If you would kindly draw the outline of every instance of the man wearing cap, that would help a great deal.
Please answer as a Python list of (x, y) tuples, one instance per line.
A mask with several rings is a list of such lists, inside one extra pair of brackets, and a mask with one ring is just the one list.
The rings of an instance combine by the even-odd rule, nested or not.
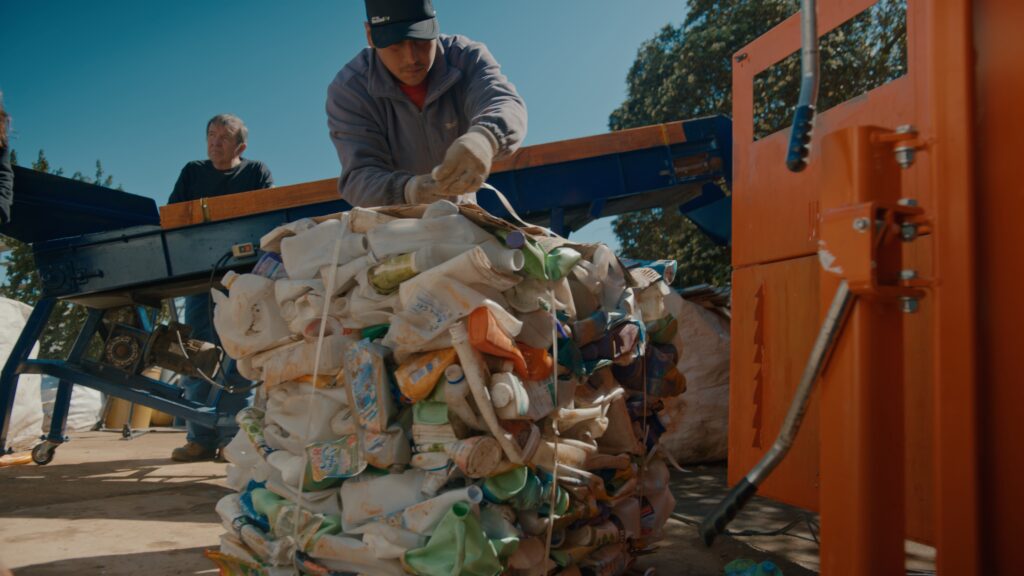
[(365, 26), (369, 47), (361, 51), (337, 75), (329, 87), (326, 106), (329, 130), (343, 169), (338, 185), (344, 200), (358, 207), (411, 203), (426, 203), (476, 192), (488, 176), (493, 158), (513, 153), (524, 139), (528, 122), (525, 104), (486, 47), (463, 36), (441, 35), (431, 0), (365, 0), (367, 19)]

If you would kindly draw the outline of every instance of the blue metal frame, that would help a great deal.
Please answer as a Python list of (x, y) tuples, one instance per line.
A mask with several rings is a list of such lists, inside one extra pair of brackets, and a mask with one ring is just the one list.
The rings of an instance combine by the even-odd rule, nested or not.
[(26, 243), (34, 244), (62, 237), (68, 237), (141, 225), (159, 225), (159, 215), (156, 202), (152, 199), (21, 167), (15, 166), (14, 171), (17, 187), (12, 206), (13, 221), (0, 227), (0, 232)]
[[(52, 443), (58, 444), (65, 441), (66, 420), (69, 413), (74, 383), (73, 379), (60, 377), (52, 416), (50, 429), (46, 439)], [(80, 361), (88, 347), (92, 335), (96, 333), (102, 320), (103, 312), (97, 309), (92, 309), (75, 341), (67, 360), (68, 363), (76, 363)], [(22, 374), (27, 373), (24, 367), (26, 362), (34, 362), (26, 359), (19, 363), (17, 373)]]
[(698, 228), (719, 245), (731, 245), (731, 208), (732, 140), (731, 123), (723, 117), (717, 116), (682, 124), (687, 140), (711, 140), (718, 152), (717, 157), (722, 162), (721, 171), (724, 188), (716, 181), (709, 181), (703, 185), (700, 196), (679, 206), (679, 212), (689, 218)]
[[(724, 244), (729, 242), (731, 222), (701, 218), (699, 222), (690, 214), (697, 209), (688, 207), (697, 202), (703, 204), (718, 203), (729, 209), (729, 198), (716, 183), (724, 182), (727, 187), (731, 184), (731, 156), (732, 146), (731, 121), (722, 115), (680, 122), (687, 141), (675, 144), (604, 155), (566, 162), (505, 171), (491, 175), (487, 182), (503, 193), (524, 220), (548, 226), (555, 232), (566, 236), (595, 219), (641, 209), (675, 204), (715, 241)], [(478, 193), (478, 203), (496, 216), (507, 216), (507, 212), (490, 192)], [(675, 163), (684, 159), (693, 160), (695, 168), (691, 173), (679, 174)]]
[(197, 402), (186, 400), (182, 395), (183, 390), (176, 386), (142, 376), (130, 376), (113, 368), (93, 363), (74, 364), (68, 362), (52, 360), (26, 360), (19, 365), (19, 373), (30, 374), (43, 374), (53, 376), (98, 390), (103, 393), (141, 404), (167, 413), (173, 416), (188, 419), (210, 427), (215, 426), (219, 422), (226, 423), (231, 418), (217, 413), (215, 407)]
[(17, 386), (18, 376), (17, 367), (28, 358), (34, 346), (46, 325), (57, 301), (52, 298), (43, 298), (35, 306), (11, 352), (8, 360), (0, 372), (0, 429), (0, 454), (6, 453), (8, 432)]
[[(142, 303), (154, 305), (161, 298), (185, 295), (203, 290), (197, 286), (208, 282), (211, 270), (234, 245), (248, 243), (258, 245), (263, 234), (280, 225), (299, 219), (349, 209), (349, 205), (341, 200), (338, 200), (165, 231), (157, 226), (138, 226), (77, 236), (58, 238), (34, 244), (33, 249), (43, 285), (44, 294), (103, 308)], [(255, 260), (249, 258), (242, 260), (229, 259), (226, 269), (250, 266)]]
[[(350, 205), (340, 200), (166, 231), (149, 223), (156, 208), (152, 200), (132, 201), (133, 195), (92, 186), (106, 192), (98, 196), (101, 202), (122, 203), (129, 208), (113, 209), (93, 206), (91, 212), (74, 214), (81, 206), (65, 202), (68, 193), (62, 186), (78, 189), (82, 183), (55, 176), (35, 173), (24, 175), (28, 183), (23, 191), (19, 178), (20, 203), (37, 208), (35, 227), (30, 225), (24, 215), (19, 227), (3, 230), (21, 240), (33, 241), (33, 251), (43, 285), (43, 298), (37, 304), (0, 375), (0, 452), (8, 450), (7, 436), (19, 374), (46, 374), (60, 379), (51, 426), (44, 440), (54, 448), (65, 440), (66, 421), (74, 384), (81, 385), (211, 427), (232, 417), (218, 412), (219, 393), (209, 405), (184, 399), (182, 388), (149, 378), (132, 375), (83, 359), (90, 339), (102, 326), (103, 311), (126, 304), (134, 307), (144, 332), (153, 331), (153, 316), (144, 305), (158, 306), (161, 300), (206, 291), (213, 268), (235, 244), (256, 243), (266, 231), (289, 221), (349, 209)], [(90, 307), (89, 316), (67, 360), (27, 360), (58, 300), (67, 300)], [(255, 263), (253, 258), (238, 260), (229, 258), (220, 270), (246, 268)], [(46, 226), (39, 226), (43, 206), (51, 213)]]

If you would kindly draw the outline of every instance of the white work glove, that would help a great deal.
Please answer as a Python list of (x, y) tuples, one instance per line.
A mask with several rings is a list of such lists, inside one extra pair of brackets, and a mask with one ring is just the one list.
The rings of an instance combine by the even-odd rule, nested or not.
[(488, 177), (493, 158), (498, 148), (498, 143), (491, 131), (479, 126), (473, 126), (466, 133), (455, 140), (447, 151), (443, 163), (431, 171), (443, 195), (452, 196), (476, 192)]
[(404, 193), (405, 201), (409, 204), (429, 204), (447, 197), (441, 193), (437, 183), (430, 173), (411, 177), (407, 182), (404, 188)]

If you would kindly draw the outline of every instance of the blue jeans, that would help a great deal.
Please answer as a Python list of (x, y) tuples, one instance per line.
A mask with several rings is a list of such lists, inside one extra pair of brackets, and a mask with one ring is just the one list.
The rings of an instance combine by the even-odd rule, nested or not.
[[(229, 393), (200, 378), (182, 377), (181, 384), (186, 399), (215, 407), (217, 412), (230, 416), (230, 422), (221, 422), (215, 427), (204, 426), (191, 420), (187, 421), (187, 440), (201, 445), (209, 449), (214, 449), (225, 446), (239, 430), (234, 420), (235, 414), (252, 403), (253, 391)], [(211, 322), (210, 298), (205, 294), (185, 297), (185, 323), (192, 327), (191, 337), (219, 345), (220, 341)], [(234, 382), (242, 379), (237, 372), (234, 360), (227, 360), (217, 382), (224, 382), (226, 376), (231, 375)]]

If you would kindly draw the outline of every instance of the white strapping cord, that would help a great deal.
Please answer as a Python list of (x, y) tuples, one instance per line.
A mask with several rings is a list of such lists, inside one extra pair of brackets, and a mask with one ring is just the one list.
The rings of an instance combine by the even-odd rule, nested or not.
[[(330, 302), (334, 292), (338, 262), (340, 256), (341, 238), (340, 234), (335, 243), (332, 259), (332, 265), (329, 272), (323, 299), (323, 306), (315, 352), (312, 380), (313, 392), (309, 396), (306, 409), (307, 415), (311, 414), (319, 376), (319, 366), (326, 328)], [(302, 455), (302, 468), (296, 490), (298, 496), (295, 509), (291, 538), (296, 547), (299, 547), (298, 536), (300, 515), (304, 506), (304, 495), (303, 488), (309, 463), (308, 451), (304, 448)], [(304, 437), (308, 440), (310, 430), (311, 420), (307, 418)]]
[(643, 436), (641, 444), (645, 456), (641, 458), (638, 474), (639, 492), (639, 501), (642, 511), (643, 509), (645, 479), (649, 458), (657, 448), (657, 443), (649, 456), (646, 452), (646, 448), (649, 435), (648, 420), (648, 400), (647, 361), (644, 348), (646, 345), (646, 336), (644, 336), (644, 342), (640, 350), (639, 360), (642, 364), (641, 366), (643, 394), (642, 395), (642, 434)]
[(525, 228), (540, 228), (546, 232), (548, 236), (555, 236), (551, 229), (531, 224), (524, 221), (518, 214), (512, 206), (506, 196), (495, 187), (485, 182), (480, 188), (492, 191), (497, 197), (499, 201), (511, 217), (515, 223)]
[(548, 524), (546, 537), (544, 563), (546, 569), (550, 556), (551, 544), (556, 513), (558, 482), (558, 467), (559, 463), (558, 450), (559, 428), (558, 424), (559, 420), (558, 393), (559, 388), (558, 359), (558, 323), (556, 301), (549, 283), (548, 293), (549, 297), (553, 322), (552, 328), (553, 344), (553, 375), (554, 409), (552, 419), (552, 427), (554, 435), (553, 466), (551, 486), (551, 493), (549, 500)]

